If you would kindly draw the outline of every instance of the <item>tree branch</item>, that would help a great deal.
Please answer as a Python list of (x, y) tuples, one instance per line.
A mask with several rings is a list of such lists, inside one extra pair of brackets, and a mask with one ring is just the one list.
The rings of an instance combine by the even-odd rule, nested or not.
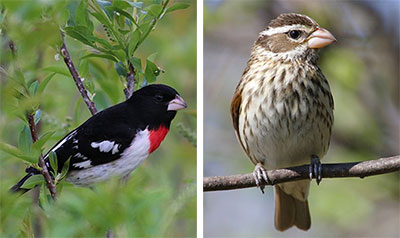
[[(396, 155), (396, 156), (360, 162), (332, 164), (322, 164), (322, 178), (361, 177), (359, 178), (393, 172), (400, 171), (400, 155)], [(204, 177), (203, 182), (203, 191), (209, 191), (227, 190), (253, 187), (257, 186), (252, 173), (247, 174), (224, 176)], [(272, 170), (266, 171), (271, 182), (267, 183), (263, 185), (273, 185), (286, 182), (300, 180), (309, 179), (309, 165), (303, 165), (301, 166), (293, 167), (282, 169)]]
[[(52, 181), (50, 174), (46, 165), (42, 154), (40, 154), (39, 161), (38, 165), (42, 168), (41, 173), (45, 179), (46, 184), (48, 188), (53, 199), (56, 199), (56, 187)], [(30, 112), (27, 116), (28, 121), (30, 130), (31, 131), (32, 141), (35, 142), (38, 140), (37, 131), (35, 123), (33, 114), (31, 113)]]
[(134, 69), (133, 65), (129, 63), (129, 72), (127, 74), (126, 80), (127, 84), (126, 89), (125, 87), (124, 92), (126, 99), (130, 98), (134, 90), (134, 86), (136, 82)]
[(64, 60), (64, 61), (68, 68), (72, 76), (79, 91), (83, 98), (83, 99), (91, 113), (93, 115), (97, 113), (97, 111), (96, 107), (94, 103), (89, 97), (86, 89), (82, 82), (82, 80), (74, 65), (66, 46), (64, 33), (62, 30), (61, 33), (63, 43), (61, 47), (60, 52)]

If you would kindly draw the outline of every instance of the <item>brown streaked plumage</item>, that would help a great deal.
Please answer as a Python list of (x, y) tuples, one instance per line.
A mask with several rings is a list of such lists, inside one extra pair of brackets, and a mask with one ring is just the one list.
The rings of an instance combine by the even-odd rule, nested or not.
[[(320, 181), (320, 165), (319, 161), (327, 152), (329, 145), (333, 120), (333, 100), (328, 83), (317, 64), (318, 58), (318, 49), (330, 44), (336, 40), (333, 36), (308, 16), (292, 13), (281, 15), (275, 19), (262, 31), (254, 44), (248, 64), (236, 89), (231, 106), (231, 114), (235, 131), (241, 145), (248, 156), (255, 166), (254, 175), (258, 185), (263, 191), (262, 180), (268, 180), (265, 168), (274, 169), (299, 165), (312, 161), (309, 171)], [(283, 231), (293, 226), (306, 230), (310, 229), (311, 221), (307, 197), (309, 189), (310, 181), (298, 181), (275, 185), (275, 226), (278, 230)]]

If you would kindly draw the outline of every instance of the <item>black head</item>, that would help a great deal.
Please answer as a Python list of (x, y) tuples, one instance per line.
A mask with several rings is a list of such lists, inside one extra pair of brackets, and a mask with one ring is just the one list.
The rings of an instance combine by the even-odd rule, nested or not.
[(151, 127), (158, 127), (161, 125), (168, 127), (175, 116), (177, 111), (183, 109), (187, 107), (186, 103), (176, 90), (166, 85), (158, 84), (153, 84), (144, 87), (134, 92), (130, 98), (126, 101), (130, 104), (136, 109), (136, 113), (141, 115), (135, 115), (141, 117)]

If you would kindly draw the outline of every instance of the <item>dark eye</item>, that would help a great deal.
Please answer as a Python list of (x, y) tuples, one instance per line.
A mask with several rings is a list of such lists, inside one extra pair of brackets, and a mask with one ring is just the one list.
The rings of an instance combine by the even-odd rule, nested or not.
[(300, 37), (301, 33), (301, 31), (296, 30), (292, 30), (288, 32), (289, 37), (293, 39), (298, 39)]
[(156, 95), (155, 98), (157, 101), (162, 101), (163, 100), (163, 96), (161, 95)]

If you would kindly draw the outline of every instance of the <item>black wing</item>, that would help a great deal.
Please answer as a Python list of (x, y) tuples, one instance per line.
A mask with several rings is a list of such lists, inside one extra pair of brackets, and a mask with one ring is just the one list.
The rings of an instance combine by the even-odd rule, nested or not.
[[(58, 171), (60, 173), (64, 164), (70, 157), (70, 163), (69, 170), (79, 170), (113, 161), (120, 158), (122, 152), (127, 148), (133, 140), (139, 128), (135, 124), (134, 120), (125, 109), (127, 109), (125, 104), (121, 103), (98, 113), (90, 118), (79, 127), (72, 131), (61, 140), (50, 150), (56, 152), (58, 163)], [(48, 153), (45, 158), (48, 163)]]

